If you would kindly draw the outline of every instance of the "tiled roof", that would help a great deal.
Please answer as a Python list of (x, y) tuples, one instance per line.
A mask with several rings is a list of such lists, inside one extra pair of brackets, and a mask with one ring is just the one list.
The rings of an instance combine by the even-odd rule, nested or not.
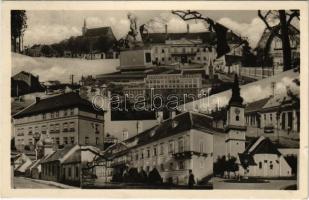
[(269, 101), (270, 97), (266, 97), (268, 98), (261, 99), (247, 104), (245, 109), (245, 113), (250, 113), (260, 111), (267, 102)]
[(135, 140), (137, 138), (138, 140), (137, 145), (141, 145), (145, 144), (167, 137), (186, 131), (192, 129), (196, 129), (212, 134), (219, 131), (222, 132), (222, 130), (221, 129), (217, 129), (212, 126), (212, 117), (205, 115), (197, 113), (189, 112), (185, 112), (174, 117), (176, 118), (172, 119), (169, 119), (164, 121), (160, 124), (149, 129), (133, 137), (128, 139), (126, 142), (131, 142)]
[(41, 162), (41, 163), (45, 163), (57, 161), (61, 161), (59, 160), (61, 159), (74, 147), (76, 146), (65, 146), (64, 148), (56, 150), (55, 152)]
[(281, 155), (281, 154), (276, 147), (271, 141), (270, 139), (262, 136), (260, 137), (248, 146), (244, 152), (244, 154), (252, 154), (250, 155), (259, 154), (274, 154)]
[[(203, 44), (214, 45), (216, 44), (216, 33), (214, 32), (197, 32), (193, 33), (145, 33), (141, 34), (142, 39), (144, 43), (155, 43), (153, 44), (165, 43), (166, 40), (178, 40), (184, 38), (190, 40), (196, 40), (198, 39), (202, 40)], [(242, 39), (232, 32), (228, 32), (227, 35), (227, 39), (228, 43), (240, 43)]]
[(67, 164), (76, 163), (80, 163), (81, 161), (81, 151), (79, 148), (78, 150), (74, 152), (65, 160), (64, 160), (62, 164)]
[(266, 138), (262, 136), (261, 137), (254, 139), (250, 145), (248, 146), (244, 152), (239, 154), (239, 157), (240, 163), (244, 166), (247, 161), (248, 165), (256, 165), (255, 161), (254, 160), (254, 155), (257, 154), (277, 154), (279, 157), (281, 154), (276, 147), (271, 141), (269, 138)]
[(91, 102), (82, 98), (81, 98), (79, 94), (74, 92), (69, 92), (71, 93), (67, 93), (52, 97), (40, 100), (36, 103), (30, 106), (29, 107), (13, 116), (13, 118), (20, 118), (26, 116), (47, 112), (60, 109), (67, 108), (77, 107), (84, 110), (95, 113), (102, 114), (102, 111), (95, 110)]
[(85, 35), (85, 36), (89, 37), (93, 37), (105, 35), (109, 32), (110, 29), (111, 31), (111, 27), (98, 27), (100, 28), (95, 28), (87, 29)]

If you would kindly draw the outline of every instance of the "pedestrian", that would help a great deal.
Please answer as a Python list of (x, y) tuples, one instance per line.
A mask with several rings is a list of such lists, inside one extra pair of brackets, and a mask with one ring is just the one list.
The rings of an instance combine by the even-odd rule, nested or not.
[(195, 179), (191, 169), (189, 171), (189, 176), (188, 185), (190, 189), (192, 189), (195, 183)]

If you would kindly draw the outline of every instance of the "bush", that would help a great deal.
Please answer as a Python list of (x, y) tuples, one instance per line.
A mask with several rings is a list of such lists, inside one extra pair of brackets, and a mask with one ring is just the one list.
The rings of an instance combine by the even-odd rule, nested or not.
[(152, 168), (154, 169), (149, 173), (148, 178), (148, 183), (151, 184), (161, 184), (162, 182), (162, 178), (159, 173), (157, 169), (156, 168)]

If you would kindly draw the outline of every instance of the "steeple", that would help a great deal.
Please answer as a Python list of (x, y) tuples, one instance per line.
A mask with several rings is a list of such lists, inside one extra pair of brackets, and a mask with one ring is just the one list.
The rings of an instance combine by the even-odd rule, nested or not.
[(86, 20), (84, 17), (84, 24), (82, 30), (82, 35), (84, 36), (87, 30)]
[(232, 89), (232, 95), (230, 100), (229, 101), (229, 106), (240, 106), (244, 105), (241, 103), (243, 103), (243, 99), (240, 95), (240, 90), (239, 85), (238, 78), (237, 74), (235, 74), (234, 79), (234, 83)]

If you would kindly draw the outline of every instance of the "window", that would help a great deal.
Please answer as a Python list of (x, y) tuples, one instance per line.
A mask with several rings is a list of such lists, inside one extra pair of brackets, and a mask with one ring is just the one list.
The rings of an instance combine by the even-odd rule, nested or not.
[(145, 57), (146, 63), (152, 62), (151, 61), (151, 53), (145, 53)]
[(157, 146), (154, 146), (153, 153), (154, 156), (157, 156)]
[(43, 120), (47, 119), (46, 118), (46, 116), (45, 112), (42, 116)]
[(165, 51), (166, 50), (162, 49), (162, 53), (165, 53)]
[(99, 124), (95, 124), (95, 133), (98, 134), (99, 134)]
[(270, 112), (270, 121), (272, 121), (272, 114)]
[(180, 170), (185, 169), (184, 165), (184, 161), (179, 161), (178, 165), (179, 163), (179, 168)]
[(68, 144), (68, 137), (63, 137), (63, 142), (64, 144)]
[(79, 177), (79, 169), (77, 165), (75, 168), (75, 177)]
[(184, 152), (184, 141), (181, 137), (178, 142), (179, 153), (180, 152)]
[(50, 113), (50, 116), (53, 120), (54, 116), (54, 113), (52, 113), (54, 112)]
[(32, 129), (32, 127), (29, 127), (28, 130), (28, 135), (32, 135), (33, 134)]
[(72, 174), (70, 173), (72, 173), (71, 168), (72, 167), (68, 167), (68, 175), (70, 178)]
[(55, 117), (58, 118), (59, 116), (59, 111), (55, 112)]
[(174, 152), (174, 143), (175, 142), (171, 141), (169, 143), (169, 153), (173, 154)]
[(63, 116), (64, 114), (65, 118), (68, 114), (67, 110), (64, 110)]
[(70, 137), (71, 144), (74, 144), (74, 137)]
[(139, 155), (138, 157), (138, 152), (136, 152), (135, 157), (137, 161), (138, 159)]
[(69, 132), (70, 131), (71, 132), (75, 131), (75, 123), (74, 122), (70, 122)]
[(60, 140), (59, 137), (54, 138), (56, 139), (56, 144), (60, 145), (58, 144), (60, 144)]
[(259, 169), (262, 169), (262, 162), (259, 162)]
[(34, 144), (32, 142), (32, 138), (30, 138), (29, 141), (29, 145), (30, 145)]
[(46, 125), (42, 125), (41, 129), (41, 133), (44, 134), (46, 134), (47, 130)]
[(54, 124), (50, 124), (50, 133), (54, 133)]
[(147, 158), (150, 158), (150, 149), (148, 147), (147, 152)]
[(60, 133), (60, 126), (57, 122), (57, 124), (55, 124), (55, 133)]
[(99, 137), (96, 137), (96, 143), (98, 146), (99, 142)]
[(235, 120), (238, 121), (239, 121), (239, 115), (236, 115), (236, 116)]
[(160, 170), (162, 171), (166, 170), (164, 168), (164, 164), (162, 162), (160, 165)]
[(89, 144), (89, 137), (85, 137), (85, 143), (86, 145)]
[(144, 158), (143, 149), (141, 151), (141, 159), (143, 159)]
[(270, 165), (269, 166), (271, 171), (273, 168), (273, 164), (271, 160), (270, 162)]
[(169, 170), (173, 170), (174, 168), (173, 162), (172, 161), (169, 165)]
[(63, 124), (63, 132), (68, 132), (68, 123), (66, 122), (64, 123)]
[(70, 109), (70, 115), (74, 115), (74, 109)]

